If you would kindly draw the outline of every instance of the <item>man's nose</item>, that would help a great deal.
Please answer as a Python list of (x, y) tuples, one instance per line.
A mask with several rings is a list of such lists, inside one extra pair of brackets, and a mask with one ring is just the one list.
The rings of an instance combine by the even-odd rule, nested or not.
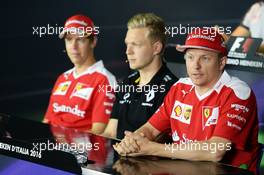
[(193, 67), (196, 69), (200, 69), (201, 67), (201, 63), (199, 58), (195, 58), (193, 62)]
[(73, 40), (71, 44), (72, 49), (76, 50), (78, 48), (78, 44), (76, 40)]
[(126, 53), (127, 55), (131, 55), (133, 52), (132, 47), (128, 45), (127, 44)]

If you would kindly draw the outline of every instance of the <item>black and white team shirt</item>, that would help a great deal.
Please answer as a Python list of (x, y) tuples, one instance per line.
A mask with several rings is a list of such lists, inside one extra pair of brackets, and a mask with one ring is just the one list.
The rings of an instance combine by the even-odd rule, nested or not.
[(154, 76), (148, 84), (140, 87), (138, 86), (140, 79), (139, 72), (135, 72), (130, 75), (120, 84), (116, 90), (116, 100), (114, 104), (113, 109), (111, 116), (112, 119), (118, 119), (117, 138), (122, 139), (124, 136), (124, 131), (134, 131), (147, 122), (148, 120), (155, 112), (162, 103), (165, 96), (171, 87), (178, 79), (168, 68), (165, 63), (160, 69)]

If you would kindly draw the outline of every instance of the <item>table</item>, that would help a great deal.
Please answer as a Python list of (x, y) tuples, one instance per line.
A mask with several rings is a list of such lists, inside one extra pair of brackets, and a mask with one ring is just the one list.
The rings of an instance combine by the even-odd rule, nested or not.
[(113, 150), (112, 145), (115, 140), (92, 134), (78, 131), (73, 129), (51, 126), (38, 122), (24, 119), (12, 116), (0, 115), (0, 173), (11, 174), (14, 172), (21, 174), (36, 174), (40, 175), (49, 174), (49, 175), (62, 174), (70, 175), (75, 174), (120, 174), (125, 175), (158, 174), (196, 175), (203, 174), (230, 174), (253, 174), (251, 172), (227, 165), (213, 162), (203, 162), (179, 160), (175, 160), (163, 158), (146, 156), (133, 158), (129, 157), (121, 157)]

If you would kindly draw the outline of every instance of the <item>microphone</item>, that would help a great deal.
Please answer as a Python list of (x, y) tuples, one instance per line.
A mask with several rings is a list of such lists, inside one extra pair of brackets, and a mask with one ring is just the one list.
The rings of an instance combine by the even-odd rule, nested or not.
[(61, 51), (64, 53), (68, 52), (64, 49), (64, 50)]
[(127, 58), (125, 61), (127, 64), (129, 62)]

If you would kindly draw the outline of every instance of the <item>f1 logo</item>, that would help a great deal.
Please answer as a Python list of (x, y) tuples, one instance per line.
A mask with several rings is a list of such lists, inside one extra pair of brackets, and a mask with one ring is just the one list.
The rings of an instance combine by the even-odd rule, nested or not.
[(235, 41), (230, 50), (230, 51), (234, 51), (233, 52), (237, 49), (240, 48), (242, 40), (243, 42), (244, 40), (244, 38), (238, 37), (237, 37)]
[[(235, 41), (230, 50), (230, 51), (235, 52), (237, 49), (241, 48), (243, 53), (247, 53), (249, 49), (251, 44), (252, 44), (253, 40), (254, 39), (248, 38), (247, 39), (245, 38), (241, 37), (237, 37)], [(244, 41), (245, 39), (247, 40), (245, 41)]]

